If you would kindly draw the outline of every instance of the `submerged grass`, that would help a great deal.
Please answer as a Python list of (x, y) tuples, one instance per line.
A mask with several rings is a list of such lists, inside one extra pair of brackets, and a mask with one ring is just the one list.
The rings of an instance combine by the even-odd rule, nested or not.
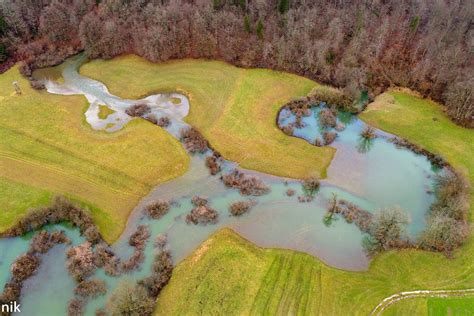
[[(474, 288), (474, 241), (472, 234), (464, 246), (453, 252), (453, 258), (449, 259), (441, 254), (410, 249), (386, 252), (374, 258), (367, 272), (348, 272), (329, 267), (317, 259), (291, 251), (259, 248), (239, 237), (228, 229), (214, 235), (190, 257), (178, 265), (169, 285), (158, 299), (156, 312), (166, 314), (199, 314), (204, 310), (219, 313), (229, 311), (233, 314), (306, 314), (345, 315), (349, 312), (356, 315), (366, 315), (387, 296), (403, 291), (430, 289), (457, 289)], [(370, 124), (406, 138), (412, 142), (441, 155), (456, 168), (468, 176), (472, 184), (474, 169), (474, 131), (462, 128), (449, 121), (435, 103), (400, 92), (393, 92), (383, 95), (362, 114), (362, 118)], [(401, 311), (420, 311), (420, 302), (407, 301), (398, 302)], [(235, 289), (243, 290), (248, 296), (244, 299), (236, 294)], [(198, 299), (193, 297), (196, 286), (200, 290)], [(208, 294), (217, 299), (206, 300)], [(291, 284), (301, 284), (298, 288)]]
[[(199, 130), (209, 141), (211, 145), (227, 159), (238, 162), (242, 167), (286, 177), (303, 178), (310, 176), (323, 177), (334, 153), (333, 147), (318, 148), (301, 139), (286, 136), (276, 126), (275, 121), (280, 107), (292, 99), (306, 94), (318, 85), (313, 81), (291, 74), (262, 69), (246, 69), (238, 68), (222, 62), (199, 60), (181, 60), (158, 64), (154, 64), (136, 56), (124, 56), (110, 60), (94, 60), (82, 66), (80, 70), (82, 74), (104, 82), (112, 93), (125, 98), (139, 98), (153, 93), (179, 91), (190, 98), (191, 109), (186, 121)], [(140, 78), (135, 80), (129, 80), (134, 77)]]
[[(113, 241), (120, 235), (129, 214), (140, 198), (144, 195), (155, 185), (183, 174), (187, 168), (189, 159), (181, 144), (163, 130), (143, 120), (132, 121), (124, 130), (110, 134), (92, 130), (84, 120), (84, 112), (87, 107), (86, 100), (83, 96), (59, 96), (31, 89), (28, 82), (19, 74), (18, 68), (14, 67), (0, 76), (0, 140), (0, 213), (0, 229), (8, 228), (30, 208), (48, 204), (54, 194), (62, 194), (89, 207), (107, 241)], [(22, 91), (22, 95), (16, 95), (12, 86), (12, 81), (18, 81)]]

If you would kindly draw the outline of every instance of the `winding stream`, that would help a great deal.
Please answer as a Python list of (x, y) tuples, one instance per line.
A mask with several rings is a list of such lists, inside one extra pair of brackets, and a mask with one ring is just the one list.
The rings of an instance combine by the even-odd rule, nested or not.
[[(430, 192), (434, 183), (434, 175), (438, 172), (424, 156), (417, 155), (406, 149), (400, 149), (381, 136), (362, 149), (359, 134), (364, 125), (356, 116), (340, 115), (339, 120), (345, 122), (346, 127), (332, 145), (337, 151), (329, 169), (328, 174), (314, 200), (308, 203), (298, 202), (297, 196), (302, 194), (300, 182), (242, 169), (247, 174), (258, 175), (271, 189), (269, 194), (252, 198), (258, 203), (249, 213), (237, 218), (228, 215), (228, 206), (233, 202), (246, 199), (236, 190), (225, 188), (218, 176), (211, 176), (204, 163), (207, 153), (192, 156), (189, 170), (183, 176), (156, 187), (136, 206), (121, 237), (111, 248), (121, 257), (126, 258), (133, 252), (127, 240), (138, 224), (149, 224), (152, 236), (146, 246), (146, 259), (141, 269), (121, 277), (109, 277), (100, 268), (95, 276), (106, 281), (108, 289), (114, 288), (118, 281), (124, 278), (135, 280), (149, 274), (154, 252), (153, 241), (158, 234), (166, 233), (174, 261), (178, 262), (189, 254), (212, 233), (221, 227), (230, 227), (246, 238), (260, 246), (286, 248), (306, 252), (319, 258), (329, 265), (339, 268), (358, 271), (367, 269), (369, 261), (363, 250), (361, 242), (363, 235), (355, 225), (349, 224), (340, 218), (327, 227), (323, 221), (327, 204), (333, 193), (373, 213), (380, 208), (398, 205), (411, 215), (411, 223), (408, 228), (410, 236), (415, 236), (425, 227), (424, 215), (435, 197)], [(82, 56), (67, 60), (63, 72), (64, 83), (45, 81), (49, 93), (85, 95), (90, 105), (85, 114), (87, 122), (95, 129), (113, 132), (122, 129), (132, 118), (124, 112), (129, 106), (140, 103), (147, 103), (156, 117), (168, 116), (172, 123), (166, 130), (178, 139), (179, 130), (189, 125), (184, 121), (191, 105), (185, 96), (177, 93), (152, 95), (141, 100), (126, 100), (110, 94), (106, 86), (100, 82), (81, 76), (76, 69), (85, 61)], [(22, 294), (22, 312), (28, 315), (56, 315), (65, 313), (68, 300), (73, 297), (75, 282), (68, 276), (65, 266), (65, 245), (58, 245), (42, 257), (42, 263), (38, 273), (26, 281)], [(184, 216), (192, 209), (190, 198), (195, 194), (207, 196), (211, 206), (219, 212), (219, 222), (215, 225), (199, 226), (185, 224)], [(32, 234), (20, 238), (0, 239), (0, 280), (2, 285), (9, 279), (9, 267), (16, 257), (25, 252)], [(143, 214), (143, 207), (157, 198), (175, 200), (175, 205), (161, 220), (151, 220)], [(317, 106), (314, 115), (304, 118), (306, 126), (294, 135), (311, 141), (318, 133), (317, 118)], [(90, 301), (85, 314), (93, 315), (96, 308), (104, 306), (107, 296), (103, 296)], [(75, 229), (63, 226), (75, 246), (84, 240)], [(108, 107), (115, 112), (104, 119), (99, 118), (99, 105)], [(237, 167), (236, 163), (225, 161), (223, 173)], [(282, 111), (280, 120), (292, 120), (291, 115)], [(297, 193), (291, 197), (285, 194), (290, 187)], [(392, 136), (381, 131), (376, 132), (382, 136)]]

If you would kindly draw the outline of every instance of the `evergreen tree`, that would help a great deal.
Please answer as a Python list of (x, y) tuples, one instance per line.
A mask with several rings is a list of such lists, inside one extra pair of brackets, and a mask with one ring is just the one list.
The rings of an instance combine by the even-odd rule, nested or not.
[(247, 33), (251, 33), (252, 31), (250, 20), (249, 16), (247, 14), (244, 18), (244, 28)]
[(289, 9), (290, 5), (289, 0), (279, 0), (278, 7), (278, 11), (282, 14), (286, 13)]
[(260, 18), (257, 23), (256, 30), (257, 36), (260, 38), (258, 39), (263, 39), (264, 37), (264, 28), (263, 23)]

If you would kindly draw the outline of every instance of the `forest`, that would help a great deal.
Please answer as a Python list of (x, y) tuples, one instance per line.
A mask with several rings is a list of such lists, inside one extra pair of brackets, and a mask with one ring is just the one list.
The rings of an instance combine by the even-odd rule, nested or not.
[(373, 98), (392, 86), (407, 87), (444, 104), (446, 112), (457, 124), (474, 128), (474, 2), (469, 0), (446, 1), (442, 0), (318, 0), (314, 1), (298, 0), (82, 0), (63, 1), (52, 0), (29, 0), (23, 1), (5, 0), (0, 3), (0, 71), (4, 71), (17, 62), (22, 61), (22, 73), (29, 78), (34, 69), (59, 64), (67, 57), (83, 51), (90, 58), (111, 58), (120, 54), (135, 53), (153, 62), (182, 58), (202, 58), (223, 60), (238, 66), (267, 68), (288, 71), (341, 88), (354, 100), (364, 90)]

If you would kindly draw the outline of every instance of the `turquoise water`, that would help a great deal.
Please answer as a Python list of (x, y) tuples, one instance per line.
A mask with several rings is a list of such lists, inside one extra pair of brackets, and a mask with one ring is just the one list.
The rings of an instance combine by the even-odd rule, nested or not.
[[(241, 196), (237, 190), (225, 188), (218, 176), (211, 176), (204, 164), (205, 154), (196, 155), (191, 158), (190, 168), (183, 176), (156, 187), (136, 206), (121, 237), (112, 247), (119, 257), (126, 259), (134, 251), (128, 244), (128, 239), (139, 224), (149, 224), (152, 236), (145, 249), (145, 261), (141, 269), (118, 277), (107, 276), (100, 268), (95, 276), (105, 281), (109, 290), (107, 295), (90, 301), (86, 310), (86, 315), (94, 315), (95, 309), (104, 306), (108, 296), (120, 280), (127, 279), (132, 282), (149, 274), (155, 251), (153, 241), (158, 234), (166, 234), (174, 262), (177, 263), (188, 255), (211, 234), (222, 227), (230, 227), (246, 238), (260, 246), (286, 248), (306, 252), (319, 258), (329, 265), (339, 268), (358, 271), (367, 269), (369, 261), (363, 250), (361, 242), (363, 235), (355, 225), (348, 224), (340, 217), (327, 227), (323, 221), (328, 202), (334, 194), (372, 212), (399, 204), (410, 216), (409, 234), (414, 237), (425, 227), (424, 215), (435, 197), (428, 192), (433, 188), (433, 178), (436, 172), (426, 158), (405, 149), (399, 149), (385, 139), (391, 135), (377, 131), (381, 137), (365, 144), (358, 135), (365, 125), (355, 116), (345, 113), (339, 113), (338, 120), (346, 125), (332, 145), (337, 151), (319, 191), (314, 200), (308, 203), (298, 203), (298, 197), (302, 192), (300, 182), (242, 169), (245, 173), (258, 176), (272, 189), (269, 194), (253, 198), (258, 204), (241, 217), (229, 217), (228, 208), (231, 203), (250, 198)], [(25, 282), (22, 297), (22, 311), (28, 315), (61, 315), (66, 313), (67, 302), (73, 295), (75, 284), (65, 269), (65, 255), (66, 245), (57, 245), (47, 254), (42, 257), (42, 264), (37, 274)], [(93, 107), (101, 103), (121, 113), (120, 123), (115, 126), (118, 130), (133, 118), (123, 116), (126, 107), (139, 102), (135, 100), (124, 100), (110, 94), (103, 83), (78, 75), (77, 68), (81, 61), (73, 58), (64, 70), (64, 85), (47, 81), (48, 92), (62, 94), (82, 94), (89, 100), (92, 110), (87, 113), (93, 117)], [(192, 208), (190, 198), (196, 194), (208, 197), (210, 205), (219, 212), (219, 222), (215, 225), (186, 225), (184, 218)], [(26, 251), (32, 234), (21, 238), (0, 239), (0, 280), (2, 285), (9, 279), (9, 267), (16, 257)], [(187, 113), (185, 108), (175, 113), (168, 111), (168, 95), (144, 98), (158, 116), (166, 114), (173, 122), (167, 130), (176, 137), (180, 127), (187, 126), (182, 120)], [(322, 106), (312, 108), (312, 115), (303, 119), (306, 125), (303, 129), (295, 129), (294, 135), (305, 139), (312, 143), (321, 133), (317, 117)], [(159, 220), (152, 220), (143, 215), (143, 207), (158, 198), (176, 201), (168, 214)], [(77, 231), (66, 226), (61, 226), (75, 245), (84, 241)], [(286, 124), (295, 119), (283, 110), (279, 122)], [(235, 163), (226, 160), (224, 169), (228, 171), (236, 167)], [(286, 196), (286, 191), (291, 188), (297, 192), (293, 197)], [(97, 122), (93, 119), (87, 121), (94, 126)], [(184, 106), (188, 99), (182, 99)]]

